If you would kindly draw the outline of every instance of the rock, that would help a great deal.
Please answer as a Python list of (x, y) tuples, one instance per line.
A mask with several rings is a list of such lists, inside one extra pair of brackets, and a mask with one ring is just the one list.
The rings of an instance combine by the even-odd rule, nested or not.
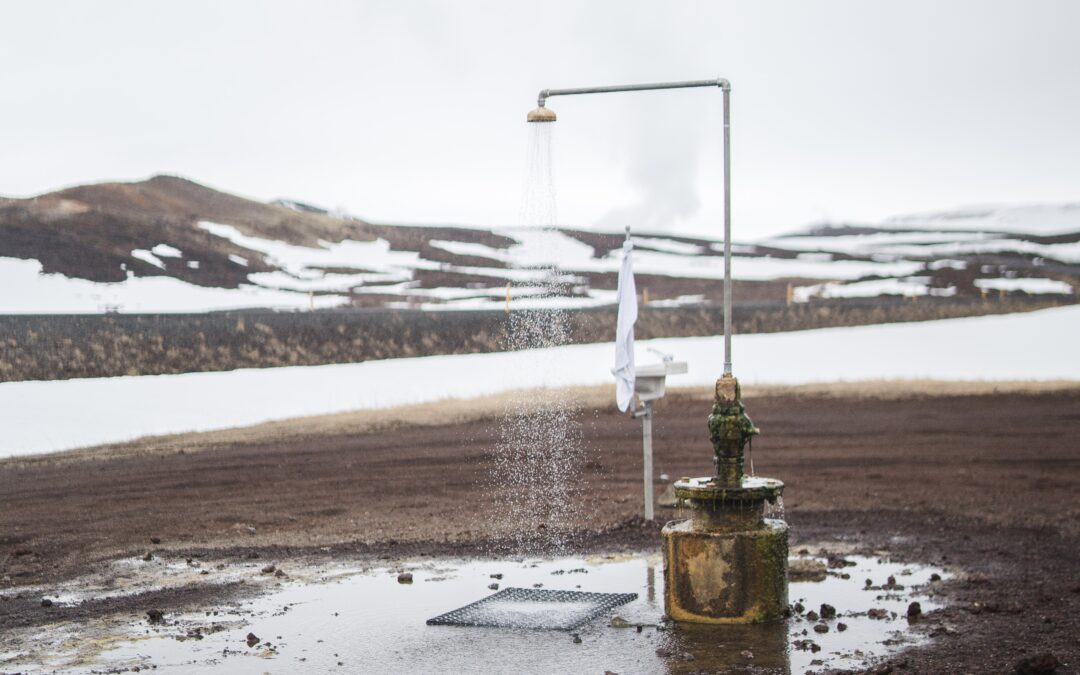
[(792, 608), (795, 614), (802, 614), (805, 610), (804, 605), (800, 602), (796, 602)]
[(790, 558), (788, 562), (788, 571), (789, 581), (798, 582), (806, 581), (811, 582), (823, 581), (827, 575), (827, 568), (824, 562), (810, 558)]
[(823, 634), (829, 632), (829, 626), (824, 623), (819, 623), (814, 625), (813, 630), (817, 633)]
[(754, 655), (752, 651), (748, 650), (742, 650), (744, 651), (740, 652), (741, 656), (742, 656), (747, 659), (753, 659)]
[(155, 545), (159, 544), (161, 543), (161, 539), (159, 537), (153, 536), (151, 537), (150, 538), (150, 542)]
[(504, 577), (502, 573), (493, 573), (495, 574), (490, 574), (489, 577), (493, 579), (500, 580)]
[(1057, 669), (1062, 666), (1061, 662), (1051, 653), (1048, 652), (1025, 658), (1015, 664), (1014, 671), (1017, 675), (1048, 675), (1057, 672)]
[(153, 560), (153, 556), (151, 552), (147, 551), (145, 554), (142, 558), (143, 561), (149, 561)]
[(808, 621), (814, 622), (818, 621), (819, 615), (812, 610), (805, 615)]
[(164, 612), (158, 609), (151, 609), (146, 612), (148, 622), (151, 624), (158, 624), (163, 623), (164, 619)]
[(857, 565), (856, 563), (840, 556), (829, 555), (827, 558), (827, 565), (829, 569), (835, 569)]
[(610, 623), (610, 627), (621, 628), (629, 628), (633, 624), (631, 624), (623, 618), (617, 615), (616, 615), (611, 618)]
[(286, 577), (287, 576), (285, 572), (281, 569), (277, 569), (274, 573), (274, 576), (278, 578)]
[(866, 588), (870, 588), (873, 584), (871, 579), (867, 578), (864, 584)]
[(398, 583), (403, 584), (409, 584), (413, 583), (413, 576), (411, 572), (403, 572), (398, 575), (397, 579)]
[(248, 647), (253, 647), (257, 645), (261, 640), (258, 636), (251, 632), (249, 632), (246, 637), (246, 643)]
[(487, 586), (491, 590), (498, 590), (499, 588), (499, 584), (497, 583), (492, 583)]
[(826, 620), (835, 618), (837, 614), (835, 607), (828, 604), (823, 603), (820, 608), (820, 612), (821, 618)]
[(42, 598), (41, 602), (41, 606), (44, 607), (52, 607), (54, 603), (51, 599), (47, 598)]
[(276, 570), (276, 566), (273, 564), (268, 564), (261, 569), (261, 574), (273, 574)]
[(907, 609), (907, 617), (910, 619), (916, 619), (921, 616), (922, 612), (921, 606), (919, 602), (915, 601), (910, 603)]
[(821, 647), (812, 640), (808, 639), (801, 639), (792, 641), (792, 645), (797, 649), (801, 651), (810, 651), (813, 653), (820, 651)]
[(869, 618), (877, 620), (882, 620), (888, 618), (888, 611), (884, 609), (880, 608), (873, 608), (868, 610), (867, 614)]
[(932, 573), (930, 577), (930, 581), (932, 582), (941, 581), (942, 577), (937, 573)]
[(575, 633), (572, 635), (573, 639), (573, 643), (576, 644), (580, 644), (582, 643), (582, 639), (581, 639), (579, 634)]
[(846, 631), (848, 627), (847, 624), (843, 623), (844, 622), (839, 622), (836, 627), (838, 632), (842, 632)]

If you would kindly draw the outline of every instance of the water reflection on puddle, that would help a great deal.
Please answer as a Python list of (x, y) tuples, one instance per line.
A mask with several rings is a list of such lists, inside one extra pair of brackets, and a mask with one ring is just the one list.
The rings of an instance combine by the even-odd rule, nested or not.
[[(663, 564), (658, 555), (514, 561), (436, 561), (372, 570), (331, 565), (305, 571), (305, 582), (285, 581), (257, 598), (183, 614), (169, 614), (165, 625), (149, 626), (144, 620), (117, 623), (107, 643), (112, 647), (98, 654), (85, 670), (156, 666), (156, 672), (232, 673), (325, 672), (428, 673), (438, 672), (565, 673), (678, 673), (749, 670), (773, 673), (796, 673), (832, 667), (851, 667), (924, 639), (908, 628), (905, 612), (914, 598), (927, 612), (940, 606), (924, 593), (933, 572), (945, 576), (944, 570), (849, 556), (856, 565), (833, 569), (824, 581), (791, 583), (790, 600), (805, 607), (804, 615), (769, 626), (699, 626), (663, 624)], [(492, 586), (639, 594), (637, 600), (610, 611), (573, 632), (428, 626), (425, 620), (490, 595)], [(825, 603), (836, 608), (837, 618), (811, 622), (805, 615)], [(403, 568), (413, 572), (412, 584), (398, 583), (397, 573)], [(820, 622), (829, 627), (826, 633), (813, 630)], [(882, 590), (891, 575), (896, 584)], [(249, 632), (259, 641), (248, 646)], [(18, 669), (34, 672), (23, 662)]]

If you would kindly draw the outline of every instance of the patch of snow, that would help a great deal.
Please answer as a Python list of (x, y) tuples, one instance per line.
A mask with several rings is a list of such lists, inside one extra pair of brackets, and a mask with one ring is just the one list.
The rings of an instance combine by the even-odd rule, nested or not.
[[(43, 274), (40, 261), (0, 258), (0, 287), (13, 290), (0, 295), (0, 313), (9, 314), (53, 313), (100, 313), (106, 311), (133, 312), (198, 312), (257, 307), (292, 309), (308, 309), (309, 303), (308, 295), (244, 285), (237, 290), (198, 286), (170, 277), (130, 277), (122, 282), (101, 283), (54, 274)], [(315, 297), (316, 307), (335, 307), (347, 302), (347, 298), (335, 295)]]
[(977, 288), (991, 290), (1020, 291), (1030, 294), (1072, 294), (1073, 286), (1065, 282), (1046, 278), (998, 278), (996, 279), (977, 279), (974, 283)]
[(203, 221), (198, 224), (200, 228), (244, 248), (264, 254), (267, 262), (281, 268), (291, 275), (299, 277), (312, 268), (356, 267), (388, 274), (396, 274), (403, 279), (412, 279), (412, 269), (439, 269), (439, 263), (421, 260), (417, 252), (391, 250), (389, 242), (383, 239), (367, 241), (344, 240), (338, 243), (319, 241), (320, 248), (293, 245), (285, 242), (245, 236), (232, 226)]
[(961, 260), (947, 259), (933, 261), (927, 264), (927, 269), (932, 270), (948, 269), (963, 270), (967, 268), (967, 263)]
[(639, 246), (661, 251), (667, 253), (688, 256), (700, 255), (707, 252), (701, 245), (666, 238), (649, 236), (632, 236), (631, 239), (635, 247)]
[(805, 302), (814, 298), (837, 298), (876, 297), (880, 295), (898, 295), (908, 297), (925, 296), (948, 297), (956, 294), (956, 288), (951, 286), (943, 288), (929, 286), (930, 277), (908, 277), (868, 280), (843, 284), (829, 283), (795, 287), (793, 291), (794, 302)]
[(183, 254), (179, 249), (166, 244), (161, 243), (156, 245), (151, 249), (151, 253), (159, 257), (164, 257), (181, 258)]
[(1053, 244), (1042, 244), (1014, 239), (986, 239), (978, 241), (964, 241), (916, 246), (908, 245), (884, 246), (881, 250), (897, 255), (930, 258), (946, 256), (954, 256), (968, 254), (1004, 253), (1013, 253), (1037, 256), (1069, 263), (1080, 263), (1080, 242)]
[(238, 265), (246, 267), (248, 266), (248, 260), (241, 256), (234, 254), (229, 254), (228, 259), (232, 262)]
[(186, 266), (190, 269), (199, 269), (200, 265), (200, 262), (196, 260), (190, 260), (192, 261), (187, 261)]
[(958, 230), (975, 230), (987, 232), (1002, 232), (1045, 235), (1066, 234), (1080, 232), (1080, 203), (1056, 205), (1001, 206), (977, 207), (948, 211), (903, 215), (886, 220), (883, 224), (891, 227)]
[(493, 259), (503, 262), (511, 262), (512, 258), (505, 250), (499, 249), (482, 244), (471, 242), (462, 242), (433, 239), (428, 242), (433, 246), (439, 248), (456, 255), (469, 256), (476, 256)]
[(867, 234), (826, 236), (822, 235), (789, 235), (763, 240), (757, 243), (763, 246), (787, 250), (840, 252), (856, 255), (877, 252), (885, 247), (905, 244), (920, 245), (984, 239), (991, 236), (980, 232), (921, 232), (871, 233)]
[[(0, 442), (0, 456), (22, 455), (132, 439), (140, 436), (243, 426), (278, 419), (490, 395), (517, 389), (612, 384), (610, 368), (614, 352), (611, 343), (498, 353), (408, 358), (350, 364), (174, 375), (0, 383), (0, 426), (6, 430)], [(795, 332), (734, 336), (735, 372), (744, 384), (777, 384), (907, 378), (950, 380), (1080, 380), (1080, 361), (1075, 354), (1075, 335), (1080, 334), (1080, 305), (1017, 314)], [(671, 378), (670, 386), (711, 386), (721, 369), (723, 336), (642, 340), (636, 344), (643, 363), (651, 347), (690, 363), (690, 374)], [(1016, 350), (1015, 345), (1035, 341), (1039, 348)], [(532, 368), (539, 361), (558, 364), (558, 368)]]
[(681, 295), (672, 299), (652, 300), (646, 305), (650, 307), (670, 308), (702, 304), (705, 302), (705, 295)]
[(150, 251), (142, 249), (136, 249), (131, 252), (131, 257), (141, 260), (159, 268), (163, 270), (165, 269), (165, 264)]

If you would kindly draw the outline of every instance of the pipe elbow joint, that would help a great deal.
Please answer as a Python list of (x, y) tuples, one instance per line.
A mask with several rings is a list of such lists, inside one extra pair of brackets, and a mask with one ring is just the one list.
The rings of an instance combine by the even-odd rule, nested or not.
[(538, 107), (544, 107), (547, 99), (550, 94), (550, 89), (544, 89), (539, 92), (538, 97)]
[(731, 91), (731, 86), (729, 81), (720, 77), (717, 81), (717, 85), (721, 90), (726, 92)]

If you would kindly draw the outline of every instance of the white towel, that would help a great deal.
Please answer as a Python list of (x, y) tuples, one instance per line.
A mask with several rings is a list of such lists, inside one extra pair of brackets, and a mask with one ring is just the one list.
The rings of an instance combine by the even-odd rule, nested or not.
[(619, 410), (625, 412), (629, 408), (634, 394), (635, 384), (634, 343), (634, 327), (638, 314), (636, 289), (632, 269), (631, 253), (633, 246), (628, 238), (623, 244), (623, 257), (619, 275), (617, 296), (618, 312), (615, 344), (616, 348), (614, 373), (617, 383), (616, 397)]

